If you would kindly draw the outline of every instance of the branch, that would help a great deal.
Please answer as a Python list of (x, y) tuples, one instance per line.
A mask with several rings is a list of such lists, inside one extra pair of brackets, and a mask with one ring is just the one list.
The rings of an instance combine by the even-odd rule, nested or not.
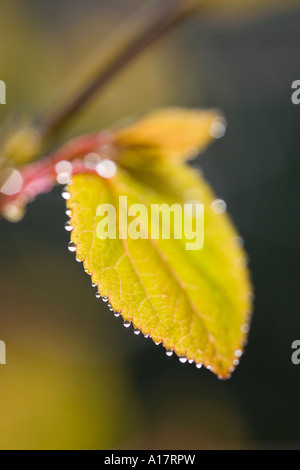
[(78, 112), (91, 101), (95, 94), (99, 92), (142, 52), (153, 43), (179, 23), (195, 13), (203, 4), (203, 0), (174, 0), (172, 1), (157, 5), (156, 8), (148, 8), (138, 15), (133, 23), (126, 30), (125, 37), (119, 39), (117, 51), (105, 62), (100, 65), (95, 75), (80, 93), (62, 106), (60, 109), (50, 116), (43, 115), (38, 119), (37, 126), (40, 135), (43, 140), (58, 133)]

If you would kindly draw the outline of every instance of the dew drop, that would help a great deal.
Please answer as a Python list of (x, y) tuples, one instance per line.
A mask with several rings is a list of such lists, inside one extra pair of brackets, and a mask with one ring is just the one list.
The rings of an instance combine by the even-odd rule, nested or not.
[(102, 298), (103, 302), (108, 302), (108, 300), (109, 300), (107, 296), (105, 296)]
[(20, 172), (14, 169), (8, 169), (7, 172), (7, 177), (4, 183), (0, 188), (0, 192), (6, 195), (7, 196), (11, 196), (20, 192), (23, 186), (23, 178)]
[(56, 179), (58, 184), (64, 185), (70, 182), (70, 173), (66, 172), (62, 172), (58, 174)]
[(83, 261), (76, 256), (76, 258), (75, 258), (78, 263), (81, 263)]
[(247, 334), (249, 331), (249, 326), (246, 324), (245, 324), (241, 326), (241, 332), (245, 334)]
[(69, 192), (65, 190), (62, 192), (62, 195), (63, 199), (68, 200), (69, 200), (71, 196)]
[(236, 366), (239, 364), (239, 360), (238, 359), (234, 359), (236, 360), (233, 360), (233, 365)]
[(93, 152), (88, 154), (84, 157), (84, 163), (85, 167), (93, 170), (96, 166), (101, 160), (100, 155), (96, 153)]
[(189, 365), (190, 364), (194, 363), (194, 361), (195, 360), (191, 359), (189, 360), (188, 361)]
[(184, 356), (180, 357), (179, 356), (179, 361), (182, 363), (186, 363), (187, 362), (187, 358)]
[(173, 350), (166, 350), (166, 354), (169, 358), (170, 357), (174, 354)]
[(221, 199), (216, 199), (212, 202), (211, 207), (212, 211), (216, 214), (218, 215), (222, 214), (226, 212), (227, 206), (225, 202)]
[(72, 213), (73, 212), (69, 209), (68, 208), (65, 212), (68, 217), (71, 217)]
[(145, 334), (144, 336), (146, 339), (149, 338), (149, 334)]
[(2, 214), (5, 219), (12, 223), (16, 223), (21, 221), (23, 218), (25, 214), (25, 207), (24, 205), (14, 204), (10, 203), (5, 205), (2, 211)]
[(72, 164), (68, 161), (63, 160), (63, 161), (58, 162), (55, 166), (55, 170), (57, 174), (63, 173), (67, 173), (71, 174), (72, 172)]
[(161, 341), (157, 341), (159, 342), (155, 342), (155, 346), (156, 344), (157, 346), (161, 344)]
[(134, 333), (135, 335), (139, 335), (140, 334), (140, 330), (138, 329), (134, 329)]
[(76, 251), (76, 245), (72, 242), (71, 241), (68, 245), (68, 250), (73, 253), (74, 252)]
[(73, 230), (73, 228), (70, 222), (71, 221), (67, 221), (65, 224), (65, 230), (69, 232)]
[(230, 367), (229, 370), (230, 373), (233, 373), (235, 369), (233, 368), (235, 367)]
[(121, 313), (120, 315), (120, 312), (115, 312), (114, 315), (116, 318), (120, 317)]
[(213, 120), (209, 129), (210, 134), (213, 138), (217, 139), (221, 138), (225, 135), (227, 124), (226, 120), (225, 118), (220, 116), (221, 117), (218, 117)]
[(123, 325), (125, 328), (129, 328), (131, 326), (131, 322), (129, 321), (124, 320)]
[(235, 356), (237, 357), (241, 357), (243, 353), (241, 349), (239, 349), (235, 351)]
[(92, 287), (97, 287), (97, 284), (93, 283), (92, 282)]
[(108, 179), (113, 177), (116, 174), (117, 168), (114, 162), (110, 160), (105, 159), (96, 165), (96, 172), (101, 176), (104, 178)]
[(95, 297), (99, 299), (100, 297), (101, 299), (101, 294), (98, 292), (96, 292)]
[(196, 368), (201, 369), (202, 367), (202, 363), (196, 363)]

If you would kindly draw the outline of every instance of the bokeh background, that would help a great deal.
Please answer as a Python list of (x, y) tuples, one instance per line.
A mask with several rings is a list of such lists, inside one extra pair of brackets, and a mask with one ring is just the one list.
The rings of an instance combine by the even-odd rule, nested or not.
[[(165, 356), (164, 349), (126, 329), (95, 296), (88, 277), (67, 249), (68, 235), (64, 230), (65, 210), (59, 188), (37, 199), (29, 208), (25, 219), (16, 225), (0, 220), (0, 337), (7, 345), (7, 366), (0, 366), (0, 449), (195, 449), (300, 448), (300, 367), (291, 363), (291, 343), (300, 336), (299, 178), (300, 108), (291, 103), (291, 83), (300, 77), (300, 2), (252, 1), (239, 2), (219, 0), (211, 10), (186, 23), (144, 54), (118, 78), (81, 118), (68, 136), (97, 130), (130, 115), (169, 105), (196, 107), (217, 107), (223, 110), (228, 122), (227, 134), (196, 160), (218, 195), (226, 201), (230, 212), (245, 241), (256, 292), (254, 316), (246, 353), (231, 380), (222, 382), (209, 372)], [(0, 106), (2, 134), (34, 117), (51, 102), (63, 84), (94, 49), (107, 40), (142, 2), (137, 0), (60, 0), (1, 0), (0, 31), (0, 78), (7, 84), (7, 106)]]

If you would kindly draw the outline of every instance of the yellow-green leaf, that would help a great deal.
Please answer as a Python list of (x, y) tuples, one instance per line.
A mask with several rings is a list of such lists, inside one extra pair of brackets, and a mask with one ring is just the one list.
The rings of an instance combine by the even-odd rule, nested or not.
[[(236, 232), (227, 214), (216, 209), (215, 196), (199, 172), (182, 163), (174, 165), (165, 161), (157, 168), (139, 168), (127, 170), (119, 166), (115, 176), (107, 180), (95, 174), (81, 174), (74, 177), (69, 189), (71, 196), (67, 204), (71, 211), (72, 241), (76, 246), (77, 258), (84, 263), (85, 270), (92, 275), (92, 282), (96, 284), (102, 297), (107, 297), (114, 311), (121, 312), (124, 320), (129, 321), (145, 335), (150, 335), (156, 343), (162, 342), (167, 350), (174, 350), (177, 355), (205, 366), (222, 378), (229, 377), (237, 364), (242, 351), (248, 329), (248, 323), (251, 310), (251, 288), (245, 255)], [(102, 204), (111, 204), (116, 208), (118, 220), (123, 220), (124, 208), (119, 209), (119, 196), (127, 196), (128, 206), (137, 203), (145, 204), (151, 213), (151, 204), (183, 204), (195, 199), (204, 204), (205, 220), (204, 246), (200, 251), (185, 250), (186, 239), (155, 240), (147, 239), (111, 239), (101, 240), (97, 235), (97, 226), (102, 217), (97, 216), (97, 207)]]
[[(153, 165), (156, 161), (167, 158), (173, 161), (182, 161), (190, 159), (194, 157), (206, 148), (221, 127), (225, 125), (225, 121), (218, 111), (214, 110), (187, 110), (179, 108), (169, 108), (152, 112), (130, 126), (116, 132), (115, 142), (119, 150), (117, 160), (123, 160), (130, 161), (132, 166), (143, 165), (148, 164)], [(151, 158), (146, 158), (148, 154)]]

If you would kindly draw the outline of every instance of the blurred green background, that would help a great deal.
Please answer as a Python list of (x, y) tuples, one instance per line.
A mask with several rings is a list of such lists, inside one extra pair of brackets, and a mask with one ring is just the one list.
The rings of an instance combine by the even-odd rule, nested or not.
[[(96, 299), (88, 277), (66, 248), (69, 236), (64, 230), (65, 210), (59, 187), (30, 205), (25, 219), (16, 226), (0, 220), (0, 337), (7, 345), (7, 366), (0, 366), (0, 449), (185, 449), (300, 448), (300, 368), (291, 363), (291, 343), (300, 337), (299, 177), (300, 108), (291, 104), (291, 83), (299, 78), (300, 26), (300, 2), (239, 2), (219, 0), (211, 11), (188, 22), (143, 55), (114, 82), (72, 130), (72, 135), (98, 130), (127, 116), (167, 105), (222, 108), (228, 121), (227, 135), (196, 160), (220, 197), (226, 200), (230, 212), (245, 241), (256, 292), (255, 311), (246, 353), (231, 380), (222, 382), (208, 372), (166, 357), (164, 349), (124, 328), (103, 303)], [(136, 0), (84, 0), (41, 1), (33, 0), (1, 0), (0, 31), (0, 78), (7, 84), (7, 105), (0, 107), (2, 134), (35, 116), (50, 103), (63, 84), (94, 49), (116, 31), (123, 20), (143, 2)]]

